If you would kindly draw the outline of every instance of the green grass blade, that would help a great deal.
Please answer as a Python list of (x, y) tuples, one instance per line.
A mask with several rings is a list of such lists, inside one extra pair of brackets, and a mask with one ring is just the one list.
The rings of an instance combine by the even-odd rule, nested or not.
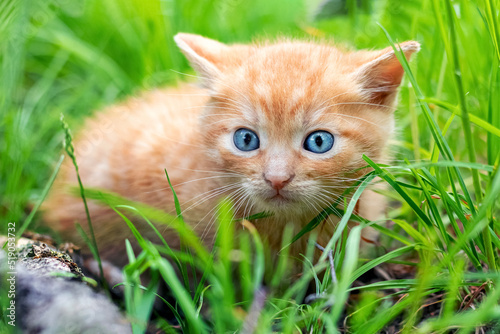
[(392, 251), (369, 262), (360, 267), (353, 272), (350, 279), (351, 279), (350, 284), (354, 283), (354, 281), (369, 270), (379, 265), (409, 252), (415, 248), (414, 244), (409, 246), (406, 246)]
[(388, 182), (398, 193), (410, 206), (424, 223), (429, 226), (432, 226), (432, 222), (428, 217), (408, 194), (395, 182), (394, 178), (389, 175), (386, 171), (382, 169), (370, 159), (366, 156), (363, 156), (363, 159), (377, 172), (378, 176)]
[[(486, 121), (482, 119), (475, 115), (469, 113), (468, 116), (471, 123), (476, 125), (494, 135), (500, 138), (500, 128), (496, 127), (492, 125), (491, 121)], [(426, 98), (425, 101), (431, 103), (435, 104), (446, 110), (450, 111), (455, 115), (462, 117), (463, 115), (459, 108), (449, 103), (433, 98)]]
[(51, 187), (54, 182), (57, 175), (64, 159), (64, 155), (62, 155), (57, 163), (55, 168), (46, 185), (43, 190), (40, 198), (36, 205), (33, 208), (21, 227), (17, 232), (16, 237), (20, 238), (26, 229), (28, 229), (36, 213), (45, 199)]
[(71, 132), (67, 124), (64, 120), (64, 115), (61, 114), (61, 119), (60, 119), (65, 136), (64, 143), (64, 147), (66, 152), (71, 159), (73, 163), (75, 170), (79, 188), (80, 196), (82, 199), (85, 210), (90, 237), (91, 237), (92, 245), (95, 251), (94, 255), (98, 265), (100, 277), (105, 285), (105, 289), (107, 289), (106, 282), (104, 275), (101, 258), (100, 259), (99, 251), (92, 224), (85, 194), (85, 190), (82, 182), (80, 177), (78, 165), (76, 159)]

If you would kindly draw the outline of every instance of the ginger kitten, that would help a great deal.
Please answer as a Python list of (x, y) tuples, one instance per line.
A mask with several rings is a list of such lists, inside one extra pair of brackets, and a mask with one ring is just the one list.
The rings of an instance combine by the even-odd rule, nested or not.
[[(232, 199), (238, 217), (265, 211), (272, 212), (273, 216), (255, 221), (255, 226), (273, 251), (279, 250), (284, 227), (291, 224), (297, 232), (367, 170), (352, 172), (366, 165), (362, 158), (363, 153), (378, 163), (385, 161), (387, 144), (394, 130), (394, 109), (397, 91), (403, 75), (403, 70), (391, 47), (377, 51), (344, 52), (331, 45), (288, 40), (272, 43), (245, 45), (227, 45), (196, 35), (181, 33), (175, 36), (175, 41), (200, 76), (202, 89), (184, 83), (180, 87), (153, 91), (108, 108), (87, 122), (74, 144), (84, 187), (104, 188), (135, 201), (140, 201), (169, 212), (175, 212), (173, 198), (164, 173), (166, 168), (179, 198), (185, 219), (210, 247), (213, 243), (216, 229), (214, 208), (221, 198), (227, 196)], [(64, 237), (76, 240), (74, 222), (87, 226), (82, 199), (68, 195), (68, 188), (77, 184), (74, 169), (68, 158), (45, 207), (44, 220), (62, 232)], [(110, 208), (90, 202), (90, 211), (101, 255), (119, 266), (126, 263), (124, 238), (133, 239), (128, 227)], [(359, 200), (356, 213), (370, 220), (381, 218), (384, 208), (384, 199), (374, 192), (366, 191)], [(318, 243), (325, 245), (333, 234), (338, 217), (330, 217), (320, 226)], [(407, 58), (420, 49), (417, 42), (410, 41), (399, 45)], [(164, 234), (171, 247), (178, 247), (179, 242), (175, 232), (165, 229)], [(292, 254), (305, 251), (306, 237), (293, 244)], [(153, 238), (150, 227), (141, 230), (144, 236)], [(373, 239), (370, 230), (364, 229), (364, 238)]]

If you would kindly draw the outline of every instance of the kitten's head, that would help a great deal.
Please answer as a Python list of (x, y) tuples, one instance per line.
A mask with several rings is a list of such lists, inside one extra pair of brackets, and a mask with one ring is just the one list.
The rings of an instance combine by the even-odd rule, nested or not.
[[(202, 85), (208, 89), (211, 99), (201, 119), (201, 127), (210, 155), (223, 169), (237, 174), (240, 187), (233, 188), (235, 197), (248, 200), (255, 209), (294, 215), (317, 212), (336, 198), (363, 173), (355, 170), (366, 165), (362, 158), (363, 153), (377, 161), (384, 159), (384, 150), (394, 128), (393, 112), (397, 90), (404, 72), (392, 48), (376, 51), (344, 52), (330, 45), (290, 41), (284, 41), (259, 45), (227, 45), (197, 35), (179, 34), (174, 39), (200, 76)], [(419, 49), (419, 43), (410, 41), (399, 45), (407, 58)]]

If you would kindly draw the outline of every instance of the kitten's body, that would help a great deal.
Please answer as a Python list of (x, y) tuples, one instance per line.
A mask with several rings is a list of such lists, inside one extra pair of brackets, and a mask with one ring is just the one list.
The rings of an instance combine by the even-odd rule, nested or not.
[[(365, 154), (380, 162), (385, 160), (387, 143), (394, 129), (392, 107), (403, 72), (391, 49), (371, 52), (344, 53), (330, 46), (308, 43), (286, 42), (261, 46), (229, 46), (197, 36), (182, 34), (175, 40), (201, 76), (204, 89), (183, 85), (176, 89), (157, 90), (108, 109), (87, 123), (75, 144), (83, 184), (87, 187), (105, 188), (135, 201), (141, 201), (169, 212), (174, 212), (173, 197), (164, 173), (166, 168), (182, 205), (184, 218), (209, 246), (213, 242), (216, 229), (214, 208), (222, 196), (234, 198), (236, 215), (241, 216), (270, 210), (274, 216), (255, 221), (255, 226), (274, 250), (279, 249), (284, 228), (292, 224), (296, 233), (364, 172), (351, 172), (365, 165), (361, 157)], [(73, 222), (84, 223), (86, 219), (81, 199), (67, 195), (67, 186), (75, 184), (76, 178), (71, 164), (67, 161), (46, 207), (45, 220), (51, 222), (67, 237), (76, 235)], [(111, 209), (91, 203), (90, 210), (99, 247), (104, 257), (118, 264), (125, 264), (124, 238), (132, 239), (128, 228)], [(304, 138), (318, 130), (327, 131), (335, 136), (334, 147), (323, 155), (305, 150)], [(357, 213), (368, 219), (378, 219), (384, 210), (384, 199), (372, 192), (365, 192), (358, 203)], [(259, 148), (250, 152), (241, 151), (234, 147), (233, 133), (242, 128), (252, 129), (259, 137)], [(337, 219), (331, 217), (319, 227), (319, 243), (325, 245), (334, 232)], [(418, 49), (418, 43), (410, 42), (402, 46), (407, 57)], [(178, 247), (178, 239), (173, 231), (164, 231), (171, 247)], [(305, 250), (304, 237), (291, 251), (296, 254)], [(153, 238), (148, 227), (140, 231)]]

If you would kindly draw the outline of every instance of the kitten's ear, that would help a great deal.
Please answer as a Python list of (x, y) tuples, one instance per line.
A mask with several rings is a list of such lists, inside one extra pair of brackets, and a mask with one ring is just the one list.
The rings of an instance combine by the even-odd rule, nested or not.
[(221, 75), (221, 70), (223, 66), (223, 61), (230, 47), (220, 42), (197, 35), (185, 33), (179, 33), (173, 37), (177, 45), (189, 61), (191, 65), (201, 76), (201, 83), (205, 88), (209, 88), (211, 81), (215, 79)]
[[(368, 61), (363, 64), (356, 73), (357, 79), (361, 83), (363, 91), (367, 94), (370, 103), (385, 105), (390, 105), (394, 100), (398, 88), (401, 82), (404, 73), (404, 69), (397, 58), (392, 46), (379, 51), (371, 52), (370, 51)], [(403, 52), (408, 61), (412, 54), (420, 50), (420, 43), (413, 41), (408, 41), (395, 46)]]

